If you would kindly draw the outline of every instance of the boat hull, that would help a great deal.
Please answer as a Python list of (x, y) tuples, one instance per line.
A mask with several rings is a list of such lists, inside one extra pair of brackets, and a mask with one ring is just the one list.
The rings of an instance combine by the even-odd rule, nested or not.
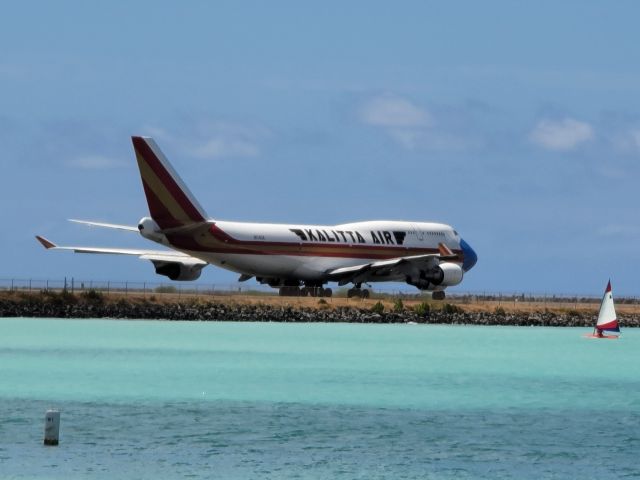
[(585, 333), (584, 338), (593, 339), (617, 339), (620, 337), (617, 335), (605, 335), (599, 336), (595, 334), (586, 334)]

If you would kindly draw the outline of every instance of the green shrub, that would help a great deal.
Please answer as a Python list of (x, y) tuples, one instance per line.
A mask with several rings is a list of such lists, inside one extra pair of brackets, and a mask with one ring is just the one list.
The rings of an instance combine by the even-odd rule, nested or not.
[(104, 301), (104, 297), (103, 293), (94, 289), (91, 289), (84, 291), (80, 294), (81, 298), (85, 300), (86, 301), (93, 303), (103, 303)]
[(442, 311), (447, 314), (454, 314), (463, 313), (463, 309), (455, 305), (447, 303), (445, 303), (442, 308)]
[(402, 313), (404, 310), (404, 306), (403, 302), (401, 298), (399, 298), (394, 302), (393, 311), (396, 313)]
[(503, 307), (499, 306), (495, 308), (494, 313), (495, 315), (500, 316), (505, 316), (506, 314), (506, 313)]
[(371, 307), (371, 311), (372, 313), (381, 314), (383, 313), (385, 308), (381, 301), (379, 301)]
[(413, 307), (414, 312), (418, 315), (422, 317), (425, 317), (429, 315), (430, 311), (430, 305), (426, 302), (421, 302), (421, 303)]
[(41, 292), (44, 301), (56, 305), (60, 305), (77, 304), (77, 297), (72, 293), (67, 290), (62, 290), (58, 293), (54, 291), (50, 290), (45, 290)]

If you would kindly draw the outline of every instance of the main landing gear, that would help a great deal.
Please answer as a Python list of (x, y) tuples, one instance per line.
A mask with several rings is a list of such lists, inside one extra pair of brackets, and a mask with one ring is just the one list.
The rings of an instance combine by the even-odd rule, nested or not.
[(280, 287), (279, 292), (279, 296), (309, 297), (324, 297), (328, 298), (332, 296), (332, 288), (314, 287), (309, 287), (305, 286), (301, 288), (296, 286), (286, 286), (284, 287)]
[(349, 289), (347, 292), (347, 297), (350, 298), (359, 298), (366, 299), (370, 297), (370, 291), (367, 289), (363, 289), (361, 288), (361, 284), (356, 284), (354, 288)]
[(445, 291), (434, 291), (432, 294), (432, 299), (435, 300), (444, 300), (446, 295), (445, 296)]

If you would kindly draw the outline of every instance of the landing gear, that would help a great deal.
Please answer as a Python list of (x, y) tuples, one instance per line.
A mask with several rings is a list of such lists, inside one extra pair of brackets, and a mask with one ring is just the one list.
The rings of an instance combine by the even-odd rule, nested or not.
[(295, 286), (285, 286), (279, 288), (279, 296), (293, 296), (297, 297), (301, 295), (301, 290), (299, 287)]
[(320, 286), (313, 286), (309, 287), (305, 286), (301, 288), (294, 286), (285, 286), (279, 288), (279, 296), (285, 296), (304, 297), (308, 296), (315, 297), (324, 297), (328, 298), (332, 296), (332, 290), (329, 288), (324, 288)]
[(302, 296), (306, 296), (307, 294), (312, 297), (326, 297), (328, 298), (332, 296), (332, 288), (324, 288), (320, 286), (310, 287), (302, 287)]
[(350, 289), (347, 292), (347, 297), (350, 298), (359, 298), (366, 299), (370, 297), (370, 291), (367, 289), (362, 289), (358, 287)]
[(446, 295), (444, 291), (434, 291), (432, 294), (432, 299), (435, 300), (444, 300)]

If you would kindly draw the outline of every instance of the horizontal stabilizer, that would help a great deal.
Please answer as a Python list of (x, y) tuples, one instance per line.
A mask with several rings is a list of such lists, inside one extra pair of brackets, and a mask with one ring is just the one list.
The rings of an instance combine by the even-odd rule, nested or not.
[(52, 242), (41, 236), (36, 235), (36, 239), (47, 249), (56, 248), (56, 245)]
[(128, 231), (139, 232), (138, 228), (136, 226), (132, 226), (119, 224), (113, 224), (100, 222), (80, 220), (74, 219), (69, 219), (70, 222), (81, 224), (94, 227), (108, 228)]

